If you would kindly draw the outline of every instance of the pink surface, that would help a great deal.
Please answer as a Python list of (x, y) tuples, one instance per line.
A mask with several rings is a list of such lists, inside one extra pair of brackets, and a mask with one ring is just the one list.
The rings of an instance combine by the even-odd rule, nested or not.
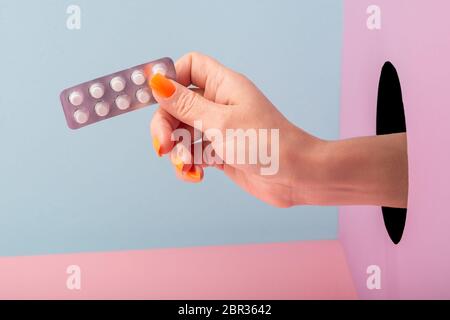
[[(115, 299), (253, 299), (289, 299), (330, 298), (347, 299), (356, 297), (355, 292), (342, 247), (338, 241), (318, 241), (314, 242), (296, 242), (272, 244), (245, 245), (135, 251), (55, 255), (45, 256), (0, 258), (0, 299), (30, 298), (45, 299), (51, 298), (64, 299), (90, 299), (94, 298)], [(69, 276), (66, 272), (69, 265), (78, 265), (81, 270), (81, 290), (69, 290), (65, 284)]]
[[(373, 207), (343, 207), (340, 211), (340, 238), (343, 242), (358, 292), (362, 298), (450, 298), (450, 213), (448, 207), (450, 196), (450, 51), (450, 1), (370, 0), (345, 0), (344, 19), (344, 46), (342, 94), (341, 133), (343, 137), (374, 134), (378, 81), (383, 63), (389, 59), (397, 69), (402, 86), (408, 134), (409, 174), (410, 179), (408, 213), (403, 239), (397, 247), (391, 243), (384, 228), (380, 209)], [(373, 264), (380, 265), (382, 272), (382, 290), (368, 290), (366, 286), (366, 267)], [(381, 8), (382, 25), (381, 30), (370, 31), (366, 26), (366, 8), (374, 3)]]

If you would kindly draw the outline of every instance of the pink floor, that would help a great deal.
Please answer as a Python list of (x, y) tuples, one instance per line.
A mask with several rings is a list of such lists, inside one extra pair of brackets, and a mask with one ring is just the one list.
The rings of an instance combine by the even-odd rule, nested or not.
[[(0, 258), (0, 299), (22, 298), (27, 299), (101, 299), (311, 299), (315, 298), (332, 299), (355, 299), (356, 295), (342, 247), (338, 241), (308, 241), (271, 244), (244, 245), (167, 249), (97, 253), (70, 254), (26, 257), (8, 257)], [(69, 290), (66, 284), (71, 275), (66, 272), (71, 264), (80, 267), (80, 290)]]

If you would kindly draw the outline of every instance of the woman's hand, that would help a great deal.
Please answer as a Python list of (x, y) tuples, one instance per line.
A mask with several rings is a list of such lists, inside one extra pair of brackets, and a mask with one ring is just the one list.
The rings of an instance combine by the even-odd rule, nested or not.
[[(279, 208), (302, 204), (368, 204), (392, 206), (406, 206), (407, 187), (406, 136), (402, 135), (383, 136), (383, 141), (375, 137), (333, 142), (324, 141), (305, 132), (288, 121), (248, 78), (225, 67), (210, 57), (197, 53), (189, 53), (176, 63), (177, 81), (172, 81), (159, 74), (149, 78), (149, 85), (160, 105), (151, 122), (151, 131), (154, 147), (158, 155), (170, 154), (170, 158), (180, 179), (191, 182), (200, 182), (203, 178), (205, 168), (209, 166), (220, 169), (237, 184), (256, 197)], [(379, 157), (375, 154), (386, 146), (389, 150)], [(201, 137), (201, 143), (195, 143)]]

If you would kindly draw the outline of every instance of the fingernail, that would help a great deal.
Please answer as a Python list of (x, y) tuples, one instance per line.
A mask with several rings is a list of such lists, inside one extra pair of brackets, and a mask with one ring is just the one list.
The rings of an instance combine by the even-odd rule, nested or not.
[(160, 96), (165, 97), (163, 98), (168, 98), (173, 95), (176, 90), (176, 89), (172, 82), (163, 75), (159, 73), (157, 73), (151, 77), (148, 83), (152, 90), (153, 90)]
[(192, 182), (196, 183), (201, 181), (203, 177), (202, 176), (201, 169), (199, 169), (195, 166), (192, 166), (189, 171), (186, 172), (185, 177)]
[(182, 160), (178, 157), (176, 157), (172, 162), (176, 169), (180, 172), (181, 172), (184, 166), (184, 164)]
[(160, 158), (161, 156), (161, 150), (160, 150), (161, 148), (160, 143), (158, 139), (159, 138), (154, 137), (153, 140), (153, 147), (156, 153)]

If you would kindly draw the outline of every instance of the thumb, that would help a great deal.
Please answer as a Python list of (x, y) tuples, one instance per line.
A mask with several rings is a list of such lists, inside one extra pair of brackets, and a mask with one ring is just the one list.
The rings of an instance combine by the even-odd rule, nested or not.
[(199, 94), (180, 84), (175, 81), (168, 79), (164, 75), (157, 73), (149, 80), (148, 84), (152, 90), (153, 95), (160, 106), (180, 121), (194, 127), (194, 122), (201, 120), (202, 124), (202, 129), (215, 128), (220, 128), (224, 118), (224, 114), (228, 108), (224, 106), (208, 100)]

